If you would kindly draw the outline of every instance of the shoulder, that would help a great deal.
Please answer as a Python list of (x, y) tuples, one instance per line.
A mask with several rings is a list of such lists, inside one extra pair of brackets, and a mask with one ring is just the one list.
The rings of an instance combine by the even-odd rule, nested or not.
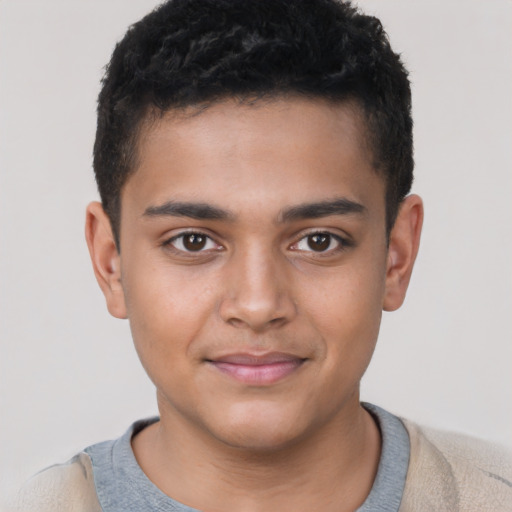
[(407, 420), (402, 420), (410, 436), (411, 450), (409, 467), (401, 512), (420, 510), (479, 512), (512, 512), (512, 452), (502, 447), (467, 436), (421, 427)]
[(91, 459), (86, 453), (81, 452), (66, 463), (52, 466), (35, 475), (24, 485), (19, 494), (13, 512), (101, 512), (101, 507), (98, 502), (95, 490)]

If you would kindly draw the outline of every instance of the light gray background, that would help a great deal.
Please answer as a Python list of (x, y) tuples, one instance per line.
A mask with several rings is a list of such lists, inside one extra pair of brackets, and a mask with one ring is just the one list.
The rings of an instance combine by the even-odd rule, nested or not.
[[(6, 497), (28, 475), (45, 466), (65, 459), (90, 443), (120, 435), (133, 420), (156, 413), (153, 389), (136, 359), (127, 323), (109, 317), (91, 270), (83, 235), (84, 209), (88, 201), (97, 197), (91, 169), (91, 155), (95, 126), (95, 101), (103, 68), (114, 45), (129, 25), (157, 4), (154, 0), (0, 0), (0, 416), (0, 496)], [(426, 217), (422, 245), (406, 305), (398, 312), (385, 315), (378, 350), (362, 385), (362, 397), (425, 424), (466, 432), (512, 446), (512, 387), (510, 379), (512, 356), (512, 200), (512, 95), (512, 3), (507, 0), (360, 0), (360, 6), (382, 18), (395, 49), (403, 53), (413, 81), (417, 175), (414, 190), (425, 199)]]

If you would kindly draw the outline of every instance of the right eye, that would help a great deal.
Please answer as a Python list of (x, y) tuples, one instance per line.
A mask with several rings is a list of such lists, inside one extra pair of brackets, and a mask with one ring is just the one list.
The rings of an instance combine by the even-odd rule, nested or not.
[(196, 253), (211, 250), (217, 250), (222, 247), (217, 244), (208, 236), (199, 232), (187, 232), (173, 237), (164, 243), (166, 246), (170, 246), (179, 251), (189, 253)]

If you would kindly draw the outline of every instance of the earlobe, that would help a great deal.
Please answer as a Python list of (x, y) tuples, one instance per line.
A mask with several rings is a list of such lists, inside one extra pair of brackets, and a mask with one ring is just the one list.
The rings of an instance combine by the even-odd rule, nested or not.
[(423, 204), (421, 198), (416, 195), (410, 195), (403, 200), (390, 236), (387, 261), (386, 278), (386, 287), (383, 305), (384, 311), (392, 311), (398, 309), (404, 301), (416, 257), (419, 247), (421, 231), (423, 220)]
[(120, 256), (116, 246), (109, 219), (99, 202), (93, 202), (88, 205), (86, 212), (86, 222), (85, 231), (86, 239), (95, 275), (99, 285), (105, 297), (109, 312), (116, 318), (127, 318), (126, 308), (121, 280)]

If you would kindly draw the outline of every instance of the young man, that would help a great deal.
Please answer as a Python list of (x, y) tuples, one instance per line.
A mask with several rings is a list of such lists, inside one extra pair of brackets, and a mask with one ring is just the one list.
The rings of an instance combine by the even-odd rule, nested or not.
[(404, 299), (418, 247), (423, 213), (420, 198), (409, 194), (412, 178), (412, 127), (408, 75), (377, 20), (363, 15), (349, 5), (332, 0), (289, 1), (175, 0), (166, 3), (131, 28), (114, 52), (100, 93), (94, 167), (102, 201), (88, 206), (86, 233), (95, 273), (112, 316), (129, 319), (137, 352), (157, 391), (160, 418), (136, 422), (121, 439), (93, 445), (66, 464), (53, 467), (36, 476), (26, 489), (20, 509), (61, 511), (201, 510), (206, 511), (321, 511), (512, 510), (511, 456), (487, 444), (424, 429), (359, 400), (359, 384), (376, 344), (382, 310), (396, 310)]

